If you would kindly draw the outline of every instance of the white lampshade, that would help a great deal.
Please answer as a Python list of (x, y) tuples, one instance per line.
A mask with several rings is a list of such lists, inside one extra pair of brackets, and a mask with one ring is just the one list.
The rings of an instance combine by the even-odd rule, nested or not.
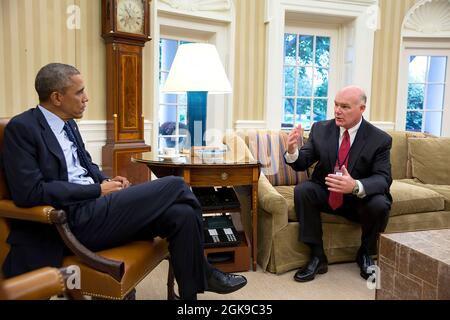
[(190, 91), (206, 91), (210, 94), (221, 93), (230, 93), (232, 89), (215, 46), (211, 44), (201, 43), (181, 44), (178, 49), (167, 79), (161, 91), (166, 92), (178, 93)]

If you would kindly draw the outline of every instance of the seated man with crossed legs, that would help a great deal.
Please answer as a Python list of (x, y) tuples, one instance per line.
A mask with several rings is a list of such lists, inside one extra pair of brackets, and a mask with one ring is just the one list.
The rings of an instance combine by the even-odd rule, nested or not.
[[(203, 228), (201, 207), (197, 199), (182, 179), (178, 177), (167, 177), (134, 186), (124, 177), (107, 178), (91, 160), (74, 119), (82, 119), (88, 100), (82, 76), (77, 69), (69, 65), (54, 63), (44, 66), (38, 73), (34, 84), (40, 101), (38, 106), (13, 117), (5, 129), (3, 160), (7, 181), (13, 200), (17, 206), (26, 207), (48, 205), (67, 211), (71, 230), (79, 241), (91, 250), (98, 251), (137, 239), (150, 239), (157, 236), (167, 239), (175, 276), (182, 299), (196, 299), (198, 293), (209, 291), (220, 293), (230, 293), (243, 287), (248, 282), (243, 276), (224, 273), (212, 267), (205, 259), (203, 249)], [(14, 221), (8, 240), (11, 248), (3, 266), (4, 274), (9, 277), (45, 266), (60, 266), (63, 258), (64, 244), (52, 226), (22, 221)]]

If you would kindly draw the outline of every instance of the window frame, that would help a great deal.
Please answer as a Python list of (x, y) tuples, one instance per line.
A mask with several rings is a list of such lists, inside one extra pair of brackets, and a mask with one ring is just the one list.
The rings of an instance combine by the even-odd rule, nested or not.
[[(378, 26), (374, 26), (369, 22), (373, 20), (367, 9), (377, 5), (378, 0), (329, 0), (325, 1), (305, 0), (266, 0), (265, 20), (266, 26), (266, 59), (265, 92), (264, 106), (265, 112), (264, 120), (268, 129), (275, 130), (280, 130), (282, 113), (280, 108), (283, 92), (283, 81), (282, 77), (283, 55), (284, 28), (291, 23), (290, 16), (296, 16), (294, 21), (313, 21), (322, 25), (329, 23), (339, 24), (338, 61), (340, 71), (337, 75), (337, 84), (339, 88), (345, 85), (355, 83), (365, 88), (368, 98), (365, 114), (365, 119), (370, 121), (370, 100), (372, 84), (372, 76), (375, 36), (375, 32)], [(331, 92), (332, 96), (337, 92)]]
[[(161, 148), (160, 142), (162, 138), (176, 138), (175, 147), (179, 152), (179, 138), (187, 137), (186, 135), (180, 134), (179, 123), (182, 123), (179, 119), (180, 113), (180, 106), (187, 106), (187, 96), (186, 99), (186, 104), (179, 103), (179, 93), (162, 93), (163, 94), (176, 95), (176, 104), (163, 102), (161, 101), (161, 92), (158, 93), (158, 121), (155, 126), (157, 133), (157, 143), (158, 149), (162, 149)], [(175, 131), (173, 135), (163, 135), (159, 133), (161, 118), (160, 120), (159, 114), (162, 106), (171, 107), (176, 107), (175, 113), (176, 121)], [(204, 40), (188, 36), (177, 37), (172, 35), (167, 35), (161, 34), (158, 43), (159, 47), (161, 40), (168, 40), (177, 41), (177, 51), (181, 42), (200, 43), (204, 42)], [(168, 74), (171, 70), (162, 70), (158, 68), (158, 83), (160, 78), (160, 77), (163, 72)], [(158, 65), (161, 58), (158, 54)]]
[[(231, 40), (234, 39), (235, 27), (234, 19), (230, 18), (234, 16), (234, 10), (233, 5), (229, 13), (229, 19), (224, 16), (209, 12), (205, 12), (188, 14), (181, 12), (177, 9), (169, 8), (165, 4), (158, 3), (158, 9), (154, 11), (153, 28), (155, 31), (151, 42), (152, 62), (152, 74), (159, 74), (159, 41), (161, 38), (196, 42), (211, 43), (215, 45), (222, 61), (227, 75), (232, 83), (234, 76), (234, 69), (229, 67), (234, 65), (234, 46)], [(222, 132), (231, 127), (233, 116), (233, 94), (212, 95), (208, 95), (207, 109), (208, 109), (206, 138), (209, 142), (212, 139), (219, 139), (217, 132)], [(159, 114), (160, 94), (159, 78), (154, 77), (152, 89), (153, 112), (152, 116), (151, 145), (155, 146), (154, 150), (158, 152), (159, 144)]]
[[(328, 78), (328, 95), (327, 104), (326, 119), (334, 118), (334, 93), (336, 92), (338, 85), (338, 74), (341, 74), (339, 59), (339, 31), (338, 26), (332, 24), (325, 26), (314, 23), (309, 23), (305, 22), (295, 26), (290, 24), (285, 26), (283, 36), (287, 33), (301, 35), (311, 35), (315, 37), (330, 37), (330, 60), (328, 70), (329, 71)], [(281, 74), (282, 72), (282, 98), (280, 107), (281, 109), (281, 117), (280, 128), (283, 122), (285, 93), (284, 70), (285, 64), (284, 57), (284, 39), (283, 42), (283, 57)], [(314, 100), (312, 95), (311, 97), (312, 101), (311, 112), (311, 126), (314, 122), (313, 117), (313, 104)], [(295, 120), (296, 113), (295, 115), (296, 105), (294, 108), (294, 126), (298, 125)], [(295, 100), (301, 96), (294, 96)], [(292, 130), (289, 128), (283, 128), (281, 129)], [(314, 54), (316, 49), (314, 45)], [(314, 64), (311, 68), (315, 68)], [(314, 76), (313, 78), (313, 85), (314, 83)]]
[(408, 97), (409, 73), (409, 56), (446, 56), (447, 58), (446, 83), (444, 89), (444, 106), (442, 114), (441, 137), (450, 137), (450, 126), (448, 125), (450, 122), (450, 44), (436, 39), (409, 39), (405, 38), (403, 42), (401, 54), (401, 58), (399, 74), (398, 97), (397, 101), (396, 130), (406, 130), (406, 120)]

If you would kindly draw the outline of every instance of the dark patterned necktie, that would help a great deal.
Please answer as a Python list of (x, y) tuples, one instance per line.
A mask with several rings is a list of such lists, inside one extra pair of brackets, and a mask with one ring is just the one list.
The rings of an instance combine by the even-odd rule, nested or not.
[[(341, 169), (344, 164), (347, 170), (348, 164), (348, 158), (350, 147), (350, 137), (348, 131), (349, 130), (345, 130), (339, 151), (335, 166)], [(334, 192), (330, 191), (328, 202), (333, 211), (340, 207), (343, 203), (343, 194), (338, 192)]]
[(89, 162), (85, 153), (83, 152), (78, 144), (71, 127), (69, 123), (65, 122), (63, 130), (65, 131), (70, 141), (75, 145), (80, 163), (81, 166), (87, 170), (88, 175), (92, 177), (93, 179), (93, 175), (90, 169), (90, 167)]

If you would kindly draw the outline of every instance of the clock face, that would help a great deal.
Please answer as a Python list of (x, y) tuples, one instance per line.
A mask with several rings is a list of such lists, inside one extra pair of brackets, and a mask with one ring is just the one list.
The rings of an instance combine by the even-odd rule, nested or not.
[(117, 13), (117, 30), (120, 31), (129, 33), (144, 34), (144, 16), (145, 12), (144, 7), (144, 0), (118, 0)]

